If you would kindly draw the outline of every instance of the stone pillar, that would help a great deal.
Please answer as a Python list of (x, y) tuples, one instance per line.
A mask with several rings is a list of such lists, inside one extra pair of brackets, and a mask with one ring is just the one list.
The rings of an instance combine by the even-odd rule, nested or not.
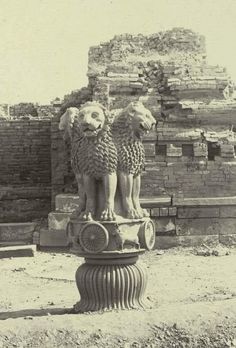
[(126, 309), (145, 308), (144, 296), (147, 282), (147, 274), (138, 261), (139, 255), (145, 252), (145, 248), (151, 249), (154, 245), (155, 241), (154, 223), (148, 218), (144, 218), (139, 220), (133, 221), (128, 220), (120, 222), (83, 222), (71, 219), (69, 224), (68, 233), (69, 238), (72, 244), (72, 252), (85, 258), (85, 262), (77, 270), (75, 278), (80, 295), (80, 301), (74, 305), (74, 312), (78, 313), (92, 311), (103, 311), (115, 309)]

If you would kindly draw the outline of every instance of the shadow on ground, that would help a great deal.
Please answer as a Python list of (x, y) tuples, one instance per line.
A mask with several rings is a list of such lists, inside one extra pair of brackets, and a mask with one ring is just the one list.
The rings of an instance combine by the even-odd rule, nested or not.
[(14, 311), (8, 312), (0, 312), (0, 320), (3, 320), (15, 318), (21, 318), (30, 319), (34, 317), (36, 317), (56, 315), (73, 314), (73, 309), (71, 308), (46, 308), (42, 309), (31, 309)]

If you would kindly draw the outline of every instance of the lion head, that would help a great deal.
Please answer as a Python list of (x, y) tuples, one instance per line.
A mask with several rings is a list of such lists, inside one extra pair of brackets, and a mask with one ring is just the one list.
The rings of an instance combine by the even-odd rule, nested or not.
[(97, 137), (100, 132), (106, 130), (108, 125), (109, 125), (109, 117), (107, 109), (99, 103), (97, 102), (87, 102), (81, 106), (75, 118), (75, 126), (79, 128), (81, 133), (86, 137), (90, 138), (91, 137)]
[(129, 128), (129, 135), (133, 135), (134, 137), (139, 138), (149, 132), (156, 123), (156, 121), (154, 117), (153, 117), (151, 113), (141, 102), (137, 101), (138, 102), (131, 102), (121, 113), (117, 118), (115, 122), (115, 127), (122, 128), (126, 127), (126, 133)]
[(126, 108), (124, 111), (127, 115), (129, 122), (130, 126), (135, 136), (139, 137), (149, 132), (156, 123), (156, 121), (149, 110), (146, 108), (144, 106), (141, 102), (131, 102)]
[(65, 138), (68, 134), (71, 139), (72, 137), (72, 128), (75, 133), (88, 138), (97, 137), (101, 131), (106, 131), (109, 127), (111, 123), (111, 118), (108, 111), (104, 106), (97, 102), (87, 102), (82, 105), (79, 109), (75, 107), (69, 107), (64, 114), (60, 117), (59, 129), (64, 130), (65, 134), (64, 136)]

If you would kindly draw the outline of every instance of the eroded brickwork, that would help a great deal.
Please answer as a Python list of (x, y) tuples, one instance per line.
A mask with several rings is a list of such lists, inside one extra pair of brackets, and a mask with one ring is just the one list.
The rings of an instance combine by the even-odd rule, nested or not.
[(28, 120), (1, 120), (0, 125), (0, 222), (13, 222), (30, 221), (44, 217), (46, 217), (51, 208), (51, 120), (35, 118)]
[(136, 35), (124, 35), (116, 36), (110, 41), (91, 48), (89, 52), (88, 77), (90, 85), (93, 89), (93, 98), (106, 104), (116, 113), (131, 101), (140, 99), (151, 111), (158, 121), (157, 130), (145, 138), (146, 160), (146, 170), (143, 175), (142, 184), (142, 196), (158, 196), (167, 195), (172, 196), (195, 197), (231, 196), (236, 194), (235, 175), (236, 162), (235, 157), (235, 146), (236, 102), (232, 97), (233, 85), (225, 69), (219, 66), (212, 66), (207, 63), (207, 58), (204, 38), (200, 35), (189, 30), (176, 28), (169, 31), (158, 33), (150, 36)]

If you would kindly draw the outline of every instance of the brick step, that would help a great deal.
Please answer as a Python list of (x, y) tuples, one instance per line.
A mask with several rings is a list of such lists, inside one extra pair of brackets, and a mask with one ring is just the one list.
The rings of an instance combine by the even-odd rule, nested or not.
[(36, 251), (36, 246), (34, 245), (26, 245), (22, 246), (22, 245), (20, 246), (15, 246), (1, 247), (0, 250), (0, 259), (4, 258), (19, 257), (33, 257)]
[(33, 235), (36, 228), (36, 223), (28, 222), (20, 222), (18, 223), (0, 223), (0, 243), (5, 242), (9, 243), (14, 242), (14, 243), (18, 242), (22, 244), (26, 243), (27, 244), (32, 243), (33, 239)]
[[(58, 194), (55, 199), (56, 211), (69, 213), (75, 210), (78, 206), (79, 200), (79, 196), (74, 194)], [(170, 206), (171, 204), (171, 197), (167, 196), (163, 196), (165, 197), (144, 197), (140, 199), (141, 205), (145, 208), (153, 208), (157, 207)]]

